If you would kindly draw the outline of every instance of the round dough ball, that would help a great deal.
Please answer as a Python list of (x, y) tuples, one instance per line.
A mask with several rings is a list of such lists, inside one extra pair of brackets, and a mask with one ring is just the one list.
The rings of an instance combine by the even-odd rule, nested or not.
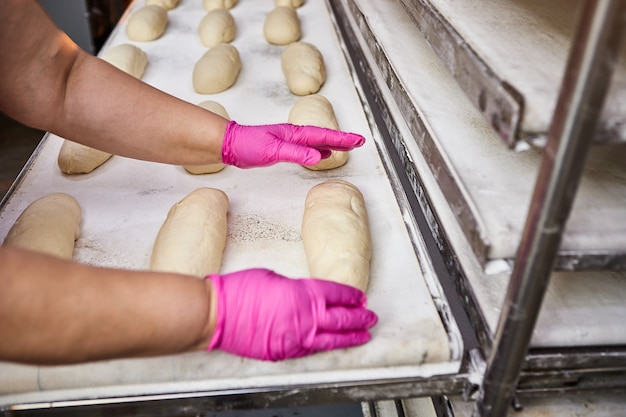
[(57, 163), (61, 171), (66, 174), (85, 174), (91, 172), (103, 164), (111, 158), (112, 154), (89, 147), (72, 141), (64, 140), (59, 152)]
[(278, 6), (282, 6), (296, 8), (303, 6), (304, 0), (275, 0), (275, 5)]
[(241, 69), (241, 60), (238, 51), (233, 45), (227, 44), (220, 44), (208, 50), (195, 65), (193, 71), (193, 85), (196, 92), (202, 94), (212, 94), (224, 91), (231, 87), (235, 82)]
[(143, 76), (148, 61), (147, 54), (139, 48), (131, 44), (121, 44), (108, 49), (101, 55), (101, 59), (105, 60), (123, 71), (139, 79)]
[(352, 184), (342, 180), (330, 180), (312, 187), (306, 197), (301, 233), (310, 275), (315, 278), (325, 279), (356, 287), (365, 292), (369, 286), (370, 264), (372, 251), (368, 217), (362, 193)]
[(199, 25), (199, 33), (202, 44), (207, 47), (212, 47), (222, 43), (229, 43), (234, 39), (236, 30), (235, 20), (229, 11), (225, 9), (215, 9), (204, 16)]
[(237, 4), (237, 0), (203, 0), (203, 6), (206, 11), (209, 12), (215, 9), (230, 9)]
[(312, 44), (305, 42), (294, 42), (287, 46), (283, 52), (281, 58), (281, 66), (289, 87), (292, 93), (298, 95), (306, 95), (315, 93), (319, 91), (325, 80), (326, 76), (325, 64), (321, 52)]
[(296, 10), (290, 7), (281, 7), (283, 6), (274, 8), (271, 12), (267, 14), (264, 24), (263, 30), (265, 39), (271, 44), (278, 45), (287, 45), (300, 39), (301, 35), (301, 31), (299, 19)]
[(157, 39), (163, 34), (168, 23), (168, 17), (167, 10), (162, 7), (154, 5), (147, 5), (134, 12), (129, 19), (126, 28), (126, 33), (129, 39), (137, 41), (151, 41)]
[(33, 202), (22, 212), (9, 231), (4, 241), (4, 245), (30, 250), (70, 260), (72, 260), (75, 242), (80, 235), (80, 224), (82, 217), (80, 204), (70, 195), (65, 193), (52, 193)]
[[(215, 173), (220, 171), (224, 169), (226, 165), (220, 162), (220, 163), (202, 165), (188, 166), (183, 166), (189, 173), (197, 175)], [(202, 102), (197, 105), (202, 107), (225, 118), (225, 119), (230, 120), (230, 117), (226, 110), (220, 103), (211, 100), (207, 100)]]
[(180, 0), (146, 0), (145, 3), (147, 5), (156, 5), (165, 8), (166, 10), (170, 10), (176, 7), (180, 2)]

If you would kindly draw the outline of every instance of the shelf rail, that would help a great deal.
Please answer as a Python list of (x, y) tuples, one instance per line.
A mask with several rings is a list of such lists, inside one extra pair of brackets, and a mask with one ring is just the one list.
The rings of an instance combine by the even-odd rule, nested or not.
[(473, 413), (474, 417), (505, 417), (511, 406), (534, 328), (548, 284), (562, 236), (582, 176), (596, 126), (618, 58), (626, 18), (626, 0), (587, 0), (583, 6), (553, 118), (520, 244), (482, 383)]

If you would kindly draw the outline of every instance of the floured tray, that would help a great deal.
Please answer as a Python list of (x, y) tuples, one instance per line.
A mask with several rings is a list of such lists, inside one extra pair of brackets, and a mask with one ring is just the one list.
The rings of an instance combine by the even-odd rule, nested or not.
[[(584, 2), (567, 0), (550, 1), (524, 0), (509, 1), (489, 0), (465, 0), (452, 2), (445, 0), (401, 0), (403, 4), (431, 45), (470, 100), (509, 147), (528, 150), (528, 142), (537, 146), (543, 146), (555, 107), (565, 70), (569, 52)], [(626, 44), (624, 44), (595, 138), (598, 143), (626, 143)]]
[[(381, 318), (373, 333), (373, 341), (363, 346), (274, 364), (238, 358), (221, 352), (183, 354), (157, 358), (107, 361), (73, 366), (39, 367), (0, 363), (0, 408), (34, 403), (46, 407), (68, 401), (138, 397), (149, 395), (189, 395), (200, 392), (278, 391), (323, 384), (355, 384), (452, 374), (459, 369), (462, 348), (454, 323), (443, 323), (432, 297), (440, 297), (435, 286), (427, 285), (423, 275), (429, 266), (421, 265), (413, 246), (418, 236), (407, 226), (406, 211), (390, 183), (344, 57), (324, 2), (310, 1), (298, 10), (304, 41), (314, 43), (324, 55), (328, 77), (320, 93), (332, 102), (341, 128), (366, 135), (366, 145), (352, 152), (346, 166), (327, 172), (314, 172), (293, 164), (279, 164), (269, 168), (242, 170), (229, 166), (217, 174), (193, 176), (180, 167), (114, 157), (89, 175), (62, 176), (56, 162), (62, 139), (49, 134), (35, 152), (0, 212), (0, 239), (4, 237), (23, 209), (35, 199), (52, 192), (66, 192), (77, 198), (83, 210), (82, 236), (76, 242), (75, 259), (83, 263), (114, 268), (147, 269), (154, 239), (170, 207), (194, 189), (205, 186), (219, 188), (229, 196), (228, 238), (221, 273), (252, 267), (267, 267), (294, 278), (308, 275), (300, 234), (305, 195), (311, 187), (329, 178), (342, 178), (355, 184), (365, 196), (373, 242), (373, 253), (369, 305)], [(202, 96), (193, 92), (191, 76), (194, 63), (205, 52), (196, 30), (204, 13), (201, 1), (184, 0), (169, 15), (169, 24), (163, 37), (150, 43), (131, 42), (147, 52), (149, 63), (143, 80), (167, 92), (195, 104), (208, 99), (219, 101), (239, 124), (284, 123), (297, 97), (289, 92), (279, 64), (283, 47), (269, 45), (261, 35), (265, 15), (274, 7), (274, 0), (241, 2), (231, 11), (237, 23), (237, 36), (233, 43), (239, 50), (244, 65), (235, 86), (220, 94)], [(126, 13), (103, 50), (128, 41), (124, 31), (130, 12)], [(137, 1), (131, 5), (131, 12), (144, 4)]]
[[(485, 267), (492, 261), (514, 261), (526, 218), (542, 156), (541, 150), (534, 149), (521, 153), (512, 152), (501, 144), (501, 140), (470, 102), (401, 5), (397, 2), (380, 3), (373, 0), (345, 0), (347, 14), (358, 20), (359, 30), (372, 54), (382, 82), (389, 88), (392, 99), (411, 129), (413, 143), (437, 177), (436, 187), (440, 188), (480, 263)], [(626, 166), (626, 144), (593, 147), (570, 215), (556, 262), (556, 268), (563, 270), (624, 270), (626, 266)]]

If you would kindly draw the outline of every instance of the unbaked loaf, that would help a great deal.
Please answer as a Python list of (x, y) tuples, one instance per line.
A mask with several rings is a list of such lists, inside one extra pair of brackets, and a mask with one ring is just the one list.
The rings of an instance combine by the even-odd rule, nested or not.
[[(224, 169), (226, 165), (220, 162), (220, 163), (202, 165), (184, 166), (184, 167), (189, 173), (197, 175), (215, 173), (220, 171)], [(230, 116), (224, 107), (219, 103), (215, 101), (211, 100), (207, 100), (200, 103), (197, 105), (219, 115), (223, 117), (228, 120), (230, 120)]]
[(68, 140), (64, 140), (58, 155), (57, 162), (59, 169), (66, 174), (86, 174), (91, 172), (103, 164), (111, 158), (112, 154), (102, 151)]
[(4, 245), (25, 249), (47, 254), (65, 259), (72, 259), (75, 242), (80, 237), (80, 225), (82, 218), (81, 207), (74, 197), (65, 193), (52, 193), (34, 201), (21, 213), (9, 231), (4, 241)]
[(300, 41), (289, 44), (282, 53), (281, 60), (281, 66), (290, 90), (293, 94), (302, 95), (317, 93), (325, 81), (326, 75), (325, 65), (322, 54), (315, 45), (305, 42)]
[(141, 79), (143, 75), (148, 62), (147, 54), (137, 46), (126, 43), (109, 48), (99, 57), (136, 78)]
[(150, 261), (150, 270), (157, 271), (178, 273), (200, 277), (219, 272), (222, 257), (226, 242), (227, 224), (227, 215), (229, 204), (228, 197), (223, 191), (213, 188), (203, 187), (195, 190), (171, 207), (164, 222), (159, 231), (154, 244)]
[(215, 9), (205, 15), (201, 21), (198, 29), (201, 41), (204, 46), (209, 48), (217, 45), (221, 43), (229, 43), (234, 39), (236, 31), (235, 21), (231, 13), (225, 9)]
[(209, 49), (198, 61), (195, 65), (193, 71), (193, 85), (196, 92), (202, 94), (215, 94), (226, 90), (234, 84), (238, 76), (241, 69), (241, 61), (238, 50), (232, 44), (220, 44)]
[(180, 2), (180, 0), (146, 0), (145, 3), (147, 5), (156, 5), (164, 8), (168, 10), (175, 8)]
[(275, 5), (278, 6), (283, 6), (297, 8), (302, 6), (304, 2), (304, 0), (275, 0)]
[(312, 187), (306, 197), (301, 233), (310, 275), (315, 278), (325, 279), (355, 287), (366, 292), (369, 285), (372, 250), (367, 211), (362, 193), (355, 185), (343, 180), (330, 180)]
[[(299, 98), (292, 108), (288, 118), (288, 122), (296, 125), (307, 126), (305, 125), (321, 127), (338, 130), (339, 126), (334, 111), (333, 106), (327, 98), (318, 94), (312, 94)], [(331, 150), (331, 155), (327, 158), (322, 159), (319, 163), (311, 166), (303, 165), (305, 168), (316, 171), (333, 169), (342, 166), (347, 162), (349, 153), (344, 151)]]
[(263, 31), (265, 39), (271, 44), (278, 45), (287, 45), (300, 39), (301, 35), (301, 31), (300, 22), (297, 13), (294, 8), (280, 6), (275, 8), (267, 14), (264, 22)]
[(203, 6), (205, 10), (209, 12), (215, 9), (230, 9), (237, 4), (237, 0), (203, 0)]
[(160, 6), (154, 5), (146, 5), (132, 13), (126, 25), (126, 34), (130, 40), (139, 41), (151, 41), (157, 39), (162, 36), (168, 23), (168, 14), (166, 9)]

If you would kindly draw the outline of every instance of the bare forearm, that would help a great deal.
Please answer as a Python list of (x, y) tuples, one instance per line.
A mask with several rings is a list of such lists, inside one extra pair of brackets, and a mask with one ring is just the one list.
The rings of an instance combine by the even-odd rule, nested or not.
[(0, 68), (3, 77), (0, 81), (0, 110), (23, 123), (58, 134), (65, 138), (115, 154), (140, 159), (183, 165), (197, 165), (219, 162), (221, 158), (221, 145), (227, 121), (208, 111), (157, 90), (78, 48), (47, 16), (35, 0), (5, 0), (0, 3), (0, 49), (2, 53)]
[(148, 356), (176, 353), (207, 348), (214, 326), (215, 303), (211, 303), (211, 282), (181, 275), (94, 268), (12, 248), (0, 247), (0, 318), (0, 359), (20, 362), (40, 364), (73, 363), (110, 358)]

